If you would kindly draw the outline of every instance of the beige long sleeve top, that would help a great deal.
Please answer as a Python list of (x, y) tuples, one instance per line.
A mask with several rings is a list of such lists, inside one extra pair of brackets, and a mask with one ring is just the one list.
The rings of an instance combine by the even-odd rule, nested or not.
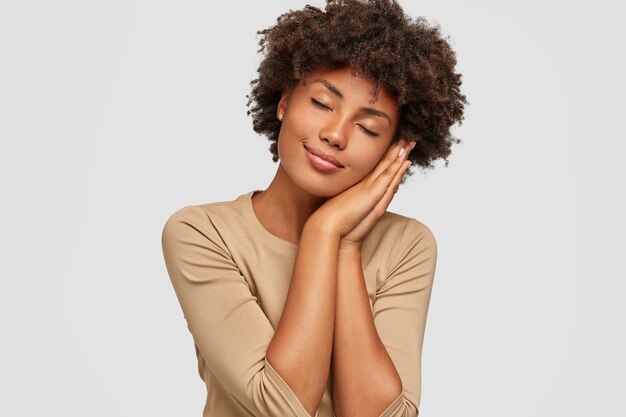
[[(255, 215), (252, 204), (253, 190), (230, 201), (183, 206), (167, 219), (162, 232), (162, 247), (167, 270), (195, 345), (199, 373), (206, 386), (207, 395), (202, 417), (311, 417), (288, 385), (266, 359), (267, 349), (277, 327), (287, 295), (297, 252), (297, 245), (279, 238), (266, 230)], [(421, 360), (423, 340), (437, 257), (436, 241), (430, 230), (420, 221), (388, 211), (376, 224), (362, 244), (362, 267), (376, 328), (402, 380), (403, 390), (380, 417), (418, 416), (421, 388)], [(331, 375), (315, 417), (334, 417)]]

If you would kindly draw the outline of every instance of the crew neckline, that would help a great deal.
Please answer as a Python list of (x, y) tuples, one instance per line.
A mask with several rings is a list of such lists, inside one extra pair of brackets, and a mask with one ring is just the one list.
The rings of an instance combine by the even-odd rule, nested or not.
[(258, 232), (265, 240), (269, 244), (273, 247), (277, 248), (282, 252), (295, 256), (298, 247), (299, 246), (293, 243), (282, 239), (268, 231), (262, 224), (255, 213), (252, 202), (252, 198), (255, 193), (263, 191), (264, 190), (253, 190), (244, 195), (244, 203), (247, 214), (255, 228)]

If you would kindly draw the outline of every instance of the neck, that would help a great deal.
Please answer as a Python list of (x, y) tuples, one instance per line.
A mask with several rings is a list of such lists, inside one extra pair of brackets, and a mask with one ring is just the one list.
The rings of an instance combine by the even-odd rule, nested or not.
[(280, 164), (273, 180), (266, 190), (257, 193), (252, 197), (253, 208), (258, 219), (269, 232), (282, 239), (298, 245), (303, 228), (311, 214), (315, 212), (328, 198), (310, 194), (295, 185), (288, 177)]

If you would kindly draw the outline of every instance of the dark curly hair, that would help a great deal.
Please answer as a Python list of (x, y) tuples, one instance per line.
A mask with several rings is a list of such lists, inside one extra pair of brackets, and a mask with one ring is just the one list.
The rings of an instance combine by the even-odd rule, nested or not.
[[(283, 88), (292, 88), (310, 73), (320, 68), (338, 68), (348, 65), (353, 68), (353, 74), (373, 81), (375, 85), (374, 100), (376, 100), (381, 85), (396, 97), (400, 111), (400, 121), (391, 143), (403, 138), (417, 142), (407, 159), (423, 168), (434, 168), (433, 161), (443, 157), (446, 168), (452, 144), (462, 142), (450, 134), (450, 128), (455, 122), (462, 124), (464, 104), (468, 104), (465, 95), (460, 94), (461, 74), (455, 73), (456, 55), (446, 40), (441, 37), (439, 24), (430, 25), (423, 16), (412, 21), (395, 0), (327, 0), (325, 11), (307, 4), (303, 10), (292, 10), (279, 16), (275, 26), (256, 32), (261, 35), (259, 52), (267, 51), (258, 68), (258, 78), (251, 81), (252, 91), (247, 97), (248, 115), (252, 114), (254, 132), (264, 135), (271, 141), (270, 149), (275, 163), (279, 159), (277, 145), (281, 123), (275, 116)], [(413, 175), (409, 168), (405, 175)]]

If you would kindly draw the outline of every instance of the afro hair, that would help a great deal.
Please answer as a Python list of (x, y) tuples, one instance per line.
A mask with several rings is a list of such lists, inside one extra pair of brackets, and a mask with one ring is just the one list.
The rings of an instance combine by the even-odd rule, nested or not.
[[(447, 166), (452, 144), (462, 142), (450, 133), (451, 125), (462, 122), (466, 97), (460, 93), (461, 75), (455, 72), (456, 55), (447, 40), (442, 37), (438, 24), (429, 24), (423, 16), (412, 21), (395, 0), (327, 0), (325, 11), (307, 4), (302, 10), (292, 10), (279, 16), (275, 25), (257, 32), (261, 36), (259, 53), (265, 53), (257, 71), (259, 77), (251, 82), (252, 90), (248, 97), (248, 113), (252, 118), (254, 131), (269, 138), (273, 163), (279, 160), (277, 144), (281, 123), (276, 117), (277, 107), (284, 88), (291, 88), (319, 68), (339, 68), (347, 65), (353, 68), (353, 74), (373, 81), (375, 101), (381, 85), (396, 97), (400, 111), (400, 119), (392, 143), (402, 138), (417, 142), (407, 159), (424, 169), (435, 167), (433, 161), (442, 158)], [(411, 176), (410, 167), (405, 174)]]

